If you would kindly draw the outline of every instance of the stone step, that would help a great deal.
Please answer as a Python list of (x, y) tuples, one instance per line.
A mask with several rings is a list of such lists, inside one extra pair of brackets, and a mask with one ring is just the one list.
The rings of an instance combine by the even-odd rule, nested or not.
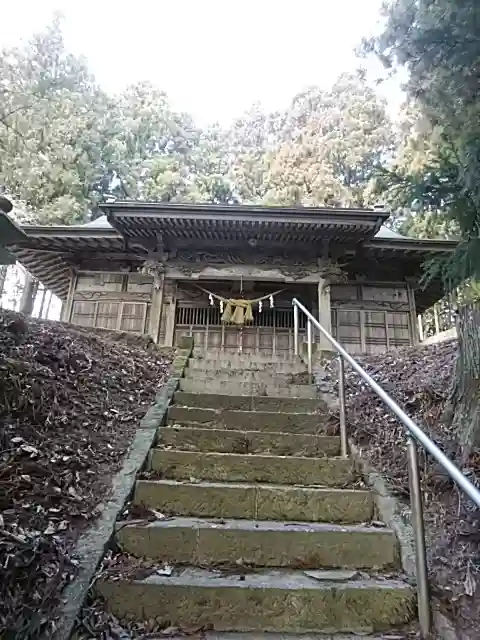
[(194, 355), (190, 358), (196, 362), (209, 361), (213, 361), (221, 363), (232, 363), (232, 366), (238, 367), (247, 366), (251, 364), (269, 364), (286, 363), (297, 364), (301, 362), (300, 358), (295, 356), (285, 357), (280, 357), (271, 353), (265, 354), (245, 353), (241, 354), (233, 352), (223, 352), (219, 350), (215, 352), (213, 350), (202, 355)]
[(274, 354), (272, 352), (254, 353), (239, 353), (237, 349), (213, 349), (211, 348), (207, 350), (201, 347), (195, 347), (191, 356), (195, 359), (219, 359), (217, 358), (230, 359), (234, 358), (241, 361), (246, 360), (273, 362), (282, 361), (298, 361), (298, 357), (290, 353), (284, 351), (280, 351)]
[(340, 452), (340, 440), (338, 436), (329, 436), (305, 434), (294, 434), (277, 432), (245, 431), (222, 429), (205, 428), (176, 426), (161, 427), (158, 431), (158, 446), (171, 447), (181, 450), (191, 450), (205, 452), (234, 453), (244, 454), (253, 453), (264, 453), (283, 456), (319, 457), (326, 456), (338, 456)]
[(312, 385), (285, 385), (272, 383), (232, 381), (231, 377), (225, 380), (214, 378), (184, 378), (180, 380), (180, 388), (183, 392), (194, 393), (206, 393), (232, 395), (256, 396), (290, 398), (318, 398), (318, 393), (316, 387)]
[(240, 382), (249, 383), (264, 383), (270, 385), (279, 385), (283, 386), (296, 385), (302, 385), (311, 386), (311, 378), (306, 370), (298, 373), (286, 373), (267, 371), (258, 371), (227, 369), (215, 369), (209, 370), (193, 369), (186, 367), (184, 374), (185, 378), (190, 379), (212, 381), (210, 380), (231, 382), (236, 383)]
[(234, 394), (230, 395), (210, 393), (189, 393), (180, 391), (175, 393), (174, 401), (177, 406), (204, 408), (225, 409), (251, 411), (283, 412), (288, 413), (312, 413), (318, 411), (327, 412), (327, 406), (325, 402), (318, 398), (287, 398), (267, 396), (242, 395)]
[(328, 414), (298, 413), (282, 413), (263, 411), (243, 411), (223, 409), (217, 410), (213, 409), (172, 406), (168, 409), (168, 420), (169, 424), (196, 423), (208, 423), (212, 426), (232, 430), (273, 431), (285, 433), (306, 433), (331, 432), (331, 418)]
[(195, 371), (215, 371), (219, 370), (248, 371), (253, 371), (268, 372), (272, 374), (281, 373), (287, 373), (294, 374), (301, 373), (306, 371), (306, 366), (299, 360), (294, 362), (282, 361), (249, 361), (237, 362), (236, 360), (228, 358), (221, 359), (209, 360), (188, 359), (188, 369)]
[[(261, 640), (301, 640), (406, 640), (407, 636), (400, 631), (395, 630), (381, 635), (375, 633), (374, 635), (362, 633), (361, 634), (341, 633), (328, 634), (322, 633), (282, 633), (268, 632), (259, 634), (255, 632), (213, 631), (200, 632), (200, 634), (188, 637), (197, 640)], [(185, 635), (168, 635), (169, 640), (185, 640)]]
[(346, 526), (312, 523), (295, 523), (242, 520), (224, 520), (212, 521), (195, 518), (176, 518), (169, 520), (152, 522), (146, 526), (141, 524), (120, 524), (116, 537), (123, 551), (138, 557), (147, 557), (174, 564), (187, 564), (206, 567), (212, 567), (227, 564), (235, 565), (241, 559), (242, 564), (258, 567), (280, 567), (312, 569), (323, 568), (376, 569), (398, 567), (398, 548), (395, 536), (391, 530), (360, 526)]
[(162, 478), (177, 480), (188, 480), (192, 479), (216, 482), (252, 482), (292, 485), (310, 485), (346, 487), (355, 477), (352, 460), (343, 458), (320, 458), (288, 457), (265, 455), (252, 455), (225, 453), (201, 453), (194, 451), (182, 451), (166, 450), (157, 448), (150, 451), (148, 462), (149, 470), (156, 472)]
[(275, 485), (195, 482), (181, 482), (170, 480), (139, 480), (136, 484), (134, 495), (134, 503), (159, 511), (167, 515), (225, 518), (272, 520), (342, 523), (359, 523), (371, 521), (373, 513), (373, 501), (370, 491), (350, 489), (340, 489)]
[(97, 593), (106, 600), (108, 610), (121, 619), (126, 618), (140, 620), (154, 619), (182, 628), (212, 627), (217, 631), (255, 631), (262, 635), (266, 631), (276, 631), (284, 633), (319, 632), (370, 632), (410, 622), (415, 612), (415, 594), (413, 589), (401, 581), (371, 579), (342, 581), (316, 579), (301, 571), (285, 571), (266, 570), (241, 576), (194, 568), (184, 568), (169, 576), (152, 575), (143, 580), (98, 580), (96, 584)]
[[(326, 435), (337, 435), (339, 432), (338, 421), (335, 417), (328, 414), (316, 414), (320, 420), (315, 431), (307, 425), (306, 427), (298, 426), (295, 427), (295, 433), (293, 427), (288, 427), (288, 431), (278, 431), (278, 425), (271, 421), (254, 425), (256, 431), (267, 433), (286, 433), (295, 434)], [(174, 421), (169, 421), (167, 427), (185, 427), (207, 429), (216, 429), (232, 431), (246, 431), (245, 427), (241, 424), (225, 424), (220, 421), (219, 423), (211, 422), (202, 422), (184, 421), (180, 422)]]

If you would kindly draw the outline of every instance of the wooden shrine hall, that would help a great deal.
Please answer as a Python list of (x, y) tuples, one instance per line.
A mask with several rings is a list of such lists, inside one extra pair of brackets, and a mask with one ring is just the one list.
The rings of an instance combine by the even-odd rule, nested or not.
[[(87, 327), (95, 327), (146, 334), (162, 345), (173, 345), (178, 336), (194, 335), (196, 348), (219, 348), (225, 351), (287, 355), (293, 351), (293, 298), (298, 297), (351, 353), (377, 353), (417, 342), (416, 316), (443, 296), (441, 282), (432, 282), (425, 288), (420, 286), (423, 263), (436, 255), (454, 251), (455, 242), (411, 239), (400, 236), (384, 226), (390, 214), (383, 209), (276, 207), (150, 203), (117, 201), (100, 205), (103, 216), (82, 226), (22, 226), (25, 238), (8, 248), (28, 270), (63, 301), (62, 320)], [(329, 349), (324, 337), (316, 336), (321, 348)]]

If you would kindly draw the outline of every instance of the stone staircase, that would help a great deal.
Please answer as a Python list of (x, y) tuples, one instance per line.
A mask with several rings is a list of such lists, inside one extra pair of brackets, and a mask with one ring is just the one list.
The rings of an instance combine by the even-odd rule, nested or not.
[(148, 477), (137, 481), (133, 502), (171, 517), (161, 517), (148, 525), (135, 523), (119, 527), (117, 538), (121, 549), (134, 556), (151, 558), (175, 567), (170, 576), (157, 572), (144, 579), (99, 580), (98, 589), (112, 612), (121, 618), (153, 620), (184, 629), (203, 628), (215, 630), (209, 637), (261, 638), (265, 632), (281, 633), (283, 639), (299, 634), (371, 633), (393, 629), (411, 621), (416, 611), (415, 591), (398, 577), (399, 552), (394, 533), (376, 521), (373, 497), (357, 477), (351, 460), (339, 458), (340, 446), (337, 421), (309, 382), (304, 365), (298, 360), (284, 361), (258, 356), (209, 354), (192, 358), (168, 414), (168, 426), (160, 428), (156, 447), (150, 452)]

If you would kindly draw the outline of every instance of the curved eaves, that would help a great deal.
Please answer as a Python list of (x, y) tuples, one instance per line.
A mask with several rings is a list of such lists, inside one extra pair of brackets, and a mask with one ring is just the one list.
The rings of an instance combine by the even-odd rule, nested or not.
[(65, 299), (68, 293), (71, 275), (72, 271), (68, 259), (64, 254), (52, 253), (45, 253), (44, 251), (14, 246), (10, 246), (9, 250), (22, 265), (36, 278), (45, 286), (61, 299)]

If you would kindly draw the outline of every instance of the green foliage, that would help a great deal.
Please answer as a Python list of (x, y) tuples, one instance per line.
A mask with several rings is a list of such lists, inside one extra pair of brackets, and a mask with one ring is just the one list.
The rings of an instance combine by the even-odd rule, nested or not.
[(405, 66), (409, 72), (408, 93), (417, 111), (417, 122), (429, 125), (420, 130), (410, 127), (410, 140), (403, 141), (392, 170), (381, 175), (377, 186), (398, 209), (415, 204), (417, 212), (413, 219), (413, 228), (431, 232), (434, 227), (438, 236), (458, 237), (460, 241), (457, 251), (446, 261), (429, 265), (429, 277), (442, 275), (449, 288), (470, 277), (480, 278), (480, 103), (478, 99), (478, 71), (480, 63), (480, 41), (478, 37), (478, 6), (475, 0), (394, 0), (385, 6), (387, 20), (384, 32), (377, 38), (365, 43), (366, 50), (373, 51), (390, 67)]
[(385, 105), (369, 86), (362, 72), (355, 74), (343, 74), (329, 91), (313, 88), (296, 96), (284, 117), (278, 137), (278, 143), (270, 158), (267, 176), (268, 190), (264, 198), (282, 204), (363, 206), (368, 203), (368, 188), (375, 171), (382, 161), (391, 151), (393, 143), (392, 127), (386, 113)]
[(383, 103), (368, 84), (362, 73), (342, 75), (329, 91), (314, 87), (294, 97), (290, 106), (282, 112), (265, 113), (256, 105), (226, 129), (216, 126), (199, 129), (188, 114), (173, 111), (165, 94), (149, 83), (139, 83), (129, 87), (118, 96), (110, 97), (95, 84), (84, 61), (67, 53), (63, 41), (60, 23), (57, 19), (45, 32), (34, 37), (24, 49), (3, 50), (0, 54), (0, 149), (0, 181), (19, 206), (23, 218), (47, 224), (84, 222), (95, 212), (98, 202), (107, 197), (171, 202), (256, 203), (290, 205), (365, 205), (370, 197), (372, 177), (376, 168), (391, 151), (393, 141), (392, 128)]
[(0, 180), (11, 195), (23, 205), (24, 217), (39, 218), (46, 222), (72, 222), (84, 219), (95, 198), (95, 186), (103, 160), (103, 148), (100, 131), (104, 113), (108, 111), (108, 99), (96, 86), (83, 61), (65, 52), (58, 20), (44, 32), (34, 37), (25, 50), (19, 49), (3, 50), (0, 57)]

